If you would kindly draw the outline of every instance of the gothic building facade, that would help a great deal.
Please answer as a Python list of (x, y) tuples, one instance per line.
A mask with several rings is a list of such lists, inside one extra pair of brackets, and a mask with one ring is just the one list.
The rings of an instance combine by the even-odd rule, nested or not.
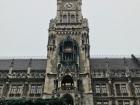
[(80, 0), (57, 0), (57, 14), (55, 18), (50, 21), (49, 30), (47, 52), (47, 59), (0, 59), (0, 99), (13, 99), (23, 98), (27, 99), (50, 98), (60, 98), (64, 100), (68, 105), (140, 105), (140, 58), (136, 58), (133, 54), (130, 58), (90, 58), (89, 32), (88, 21), (86, 18), (83, 18), (81, 9), (82, 1)]

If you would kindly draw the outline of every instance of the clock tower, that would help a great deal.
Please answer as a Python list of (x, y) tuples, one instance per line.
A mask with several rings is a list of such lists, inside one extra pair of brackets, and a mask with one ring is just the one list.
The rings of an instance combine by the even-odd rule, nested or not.
[(47, 50), (48, 51), (47, 58), (46, 76), (45, 79), (44, 91), (43, 98), (50, 98), (54, 97), (63, 99), (68, 105), (93, 105), (93, 94), (91, 86), (91, 80), (90, 61), (90, 57), (89, 53), (90, 49), (89, 40), (89, 33), (88, 22), (86, 18), (83, 18), (81, 10), (82, 1), (80, 0), (57, 0), (57, 16), (53, 19), (51, 19), (49, 27), (49, 34)]

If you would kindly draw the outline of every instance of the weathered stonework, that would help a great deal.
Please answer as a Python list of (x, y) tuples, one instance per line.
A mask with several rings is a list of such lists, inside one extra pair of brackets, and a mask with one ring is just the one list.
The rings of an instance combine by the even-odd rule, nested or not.
[[(89, 44), (89, 31), (87, 19), (83, 18), (81, 10), (81, 6), (82, 2), (81, 0), (57, 0), (57, 14), (56, 18), (51, 20), (50, 23), (49, 32), (48, 51), (48, 55), (46, 73), (45, 83), (44, 94), (44, 98), (49, 98), (47, 97), (53, 96), (62, 98), (66, 95), (67, 97), (64, 98), (68, 99), (69, 97), (68, 96), (72, 96), (71, 97), (72, 105), (88, 105), (92, 105), (93, 103), (92, 91), (91, 84), (90, 68), (89, 49), (90, 49)], [(67, 85), (71, 82), (71, 88), (70, 90)], [(73, 51), (66, 52), (64, 51), (67, 50), (71, 50)], [(82, 87), (81, 91), (78, 89)], [(64, 86), (67, 89), (63, 89)], [(71, 81), (68, 80), (71, 78)], [(62, 45), (62, 49), (60, 48)], [(63, 50), (62, 52), (60, 51)], [(61, 55), (59, 54), (62, 53)]]
[(89, 32), (88, 23), (87, 19), (83, 18), (81, 11), (81, 0), (57, 0), (57, 16), (50, 21), (48, 46), (47, 49), (48, 53), (47, 58), (43, 59), (0, 59), (0, 99), (17, 99), (22, 98), (27, 99), (50, 98), (54, 97), (61, 98), (69, 105), (140, 105), (140, 59), (131, 54), (131, 58), (90, 58), (89, 51), (90, 48), (89, 43)]

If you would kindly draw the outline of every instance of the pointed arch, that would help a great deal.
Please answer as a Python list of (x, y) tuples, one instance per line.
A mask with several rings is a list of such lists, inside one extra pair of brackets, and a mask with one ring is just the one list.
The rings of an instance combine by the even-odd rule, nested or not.
[(79, 56), (79, 47), (76, 41), (69, 36), (66, 37), (66, 38), (61, 41), (59, 45), (59, 49), (58, 49), (61, 61), (64, 61), (65, 63), (68, 62), (72, 62), (77, 60), (77, 56)]
[(74, 82), (73, 78), (69, 75), (65, 75), (67, 76), (64, 76), (61, 82), (61, 86), (62, 90), (70, 90), (74, 89)]
[(64, 97), (60, 98), (65, 102), (66, 102), (67, 105), (74, 105), (74, 101), (73, 97), (69, 94), (66, 94), (62, 96)]

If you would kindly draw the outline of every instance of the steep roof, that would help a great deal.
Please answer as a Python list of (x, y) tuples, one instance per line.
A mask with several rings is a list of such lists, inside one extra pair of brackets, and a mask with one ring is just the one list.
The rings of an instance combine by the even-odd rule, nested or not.
[[(140, 69), (140, 66), (133, 60), (135, 59), (129, 58), (124, 58), (126, 59), (122, 58), (91, 58), (90, 62), (91, 64), (91, 70), (97, 70), (101, 69), (102, 71), (102, 69), (106, 70), (107, 68), (107, 64), (111, 70), (125, 70), (126, 64), (129, 68), (130, 69)], [(0, 59), (0, 70), (9, 70), (10, 67), (13, 63), (13, 70), (27, 70), (28, 67), (31, 66), (31, 69), (34, 70), (46, 70), (47, 60), (48, 59), (13, 59), (15, 60), (9, 59)], [(138, 58), (138, 61), (140, 61), (140, 58)]]
[(9, 70), (9, 68), (11, 64), (12, 60), (8, 59), (4, 59), (2, 60), (1, 58), (0, 63), (0, 70)]
[(47, 60), (45, 59), (31, 59), (33, 60), (29, 59), (13, 59), (15, 60), (9, 59), (0, 59), (0, 70), (9, 70), (10, 67), (12, 63), (13, 63), (12, 67), (13, 65), (13, 70), (27, 70), (27, 69), (29, 66), (30, 65), (32, 70), (45, 70), (46, 68)]
[[(107, 64), (108, 66), (111, 70), (125, 70), (125, 67), (128, 66), (130, 70), (131, 69), (140, 69), (140, 66), (136, 64), (134, 60), (130, 58), (94, 58), (96, 59), (91, 59), (91, 68), (92, 70), (97, 69), (107, 69)], [(139, 60), (140, 62), (140, 59), (138, 59)]]

